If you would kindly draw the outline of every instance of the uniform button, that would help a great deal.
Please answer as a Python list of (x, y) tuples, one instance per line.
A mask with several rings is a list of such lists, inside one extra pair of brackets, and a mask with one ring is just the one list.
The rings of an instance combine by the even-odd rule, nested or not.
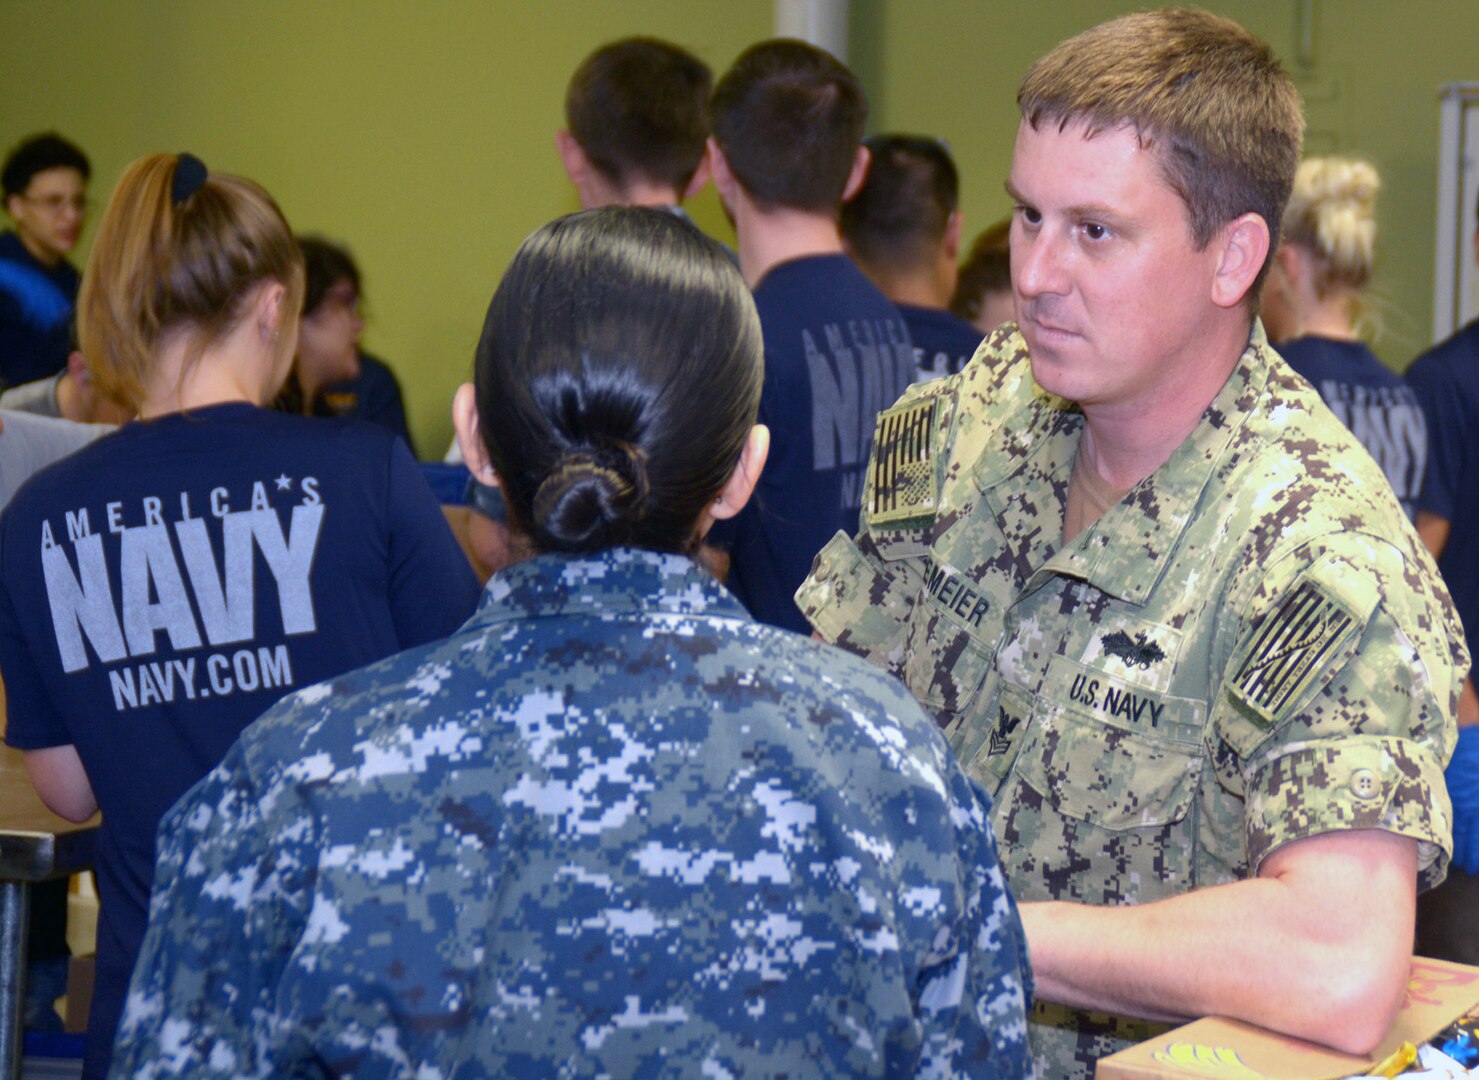
[(1349, 788), (1357, 798), (1368, 799), (1375, 797), (1378, 793), (1379, 787), (1375, 774), (1369, 768), (1360, 768), (1353, 771), (1349, 780)]

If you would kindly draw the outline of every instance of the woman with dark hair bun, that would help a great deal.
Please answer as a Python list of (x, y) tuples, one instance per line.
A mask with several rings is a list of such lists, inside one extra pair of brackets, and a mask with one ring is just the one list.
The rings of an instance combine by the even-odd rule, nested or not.
[(94, 385), (139, 418), (30, 479), (0, 516), (0, 663), (8, 699), (7, 743), (25, 751), (27, 768), (43, 801), (62, 817), (81, 822), (101, 808), (97, 863), (100, 904), (96, 974), (83, 1075), (102, 1077), (147, 916), (157, 825), (174, 801), (219, 762), (242, 729), (286, 693), (450, 632), (473, 612), (478, 586), (410, 454), (393, 436), (369, 425), (282, 415), (262, 407), (282, 388), (297, 343), (305, 274), (297, 245), (273, 198), (251, 180), (213, 172), (191, 155), (156, 154), (136, 161), (123, 175), (99, 226), (78, 303), (79, 333)]
[(152, 922), (118, 1041), (121, 1075), (548, 1077), (1030, 1075), (1024, 1012), (1031, 992), (1019, 920), (998, 868), (983, 795), (965, 776), (931, 721), (893, 679), (851, 656), (753, 620), (690, 556), (711, 522), (741, 509), (764, 462), (767, 434), (755, 425), (762, 368), (759, 323), (743, 281), (718, 245), (660, 211), (612, 207), (559, 219), (525, 241), (493, 300), (477, 352), (477, 387), (458, 391), (455, 424), (474, 476), (501, 485), (524, 558), (493, 575), (476, 616), (456, 635), (290, 697), (264, 717), (162, 826)]

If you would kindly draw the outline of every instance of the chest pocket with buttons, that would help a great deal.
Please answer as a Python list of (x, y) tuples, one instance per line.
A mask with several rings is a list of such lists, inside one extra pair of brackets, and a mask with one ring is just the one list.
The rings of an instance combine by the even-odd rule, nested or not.
[(1200, 735), (1206, 706), (1200, 701), (1140, 691), (1120, 715), (1120, 700), (1109, 689), (1090, 701), (1044, 696), (1051, 683), (1033, 698), (1031, 722), (994, 810), (1004, 863), (1021, 900), (1061, 899), (1098, 904), (1140, 903), (1184, 892), (1195, 886), (1196, 800), (1207, 757)]

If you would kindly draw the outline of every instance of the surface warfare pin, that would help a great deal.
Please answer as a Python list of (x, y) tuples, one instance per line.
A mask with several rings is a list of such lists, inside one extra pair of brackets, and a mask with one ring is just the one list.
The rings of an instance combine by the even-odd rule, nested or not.
[(1138, 632), (1133, 640), (1122, 630), (1103, 636), (1101, 643), (1105, 653), (1118, 658), (1129, 667), (1147, 669), (1153, 664), (1165, 659), (1166, 655), (1157, 643), (1148, 641), (1146, 632)]

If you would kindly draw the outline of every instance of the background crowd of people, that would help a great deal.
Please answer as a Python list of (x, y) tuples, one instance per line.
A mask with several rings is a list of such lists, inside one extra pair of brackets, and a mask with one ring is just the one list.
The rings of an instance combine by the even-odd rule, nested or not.
[[(1043, 1075), (1076, 1075), (1159, 1019), (1217, 1010), (1358, 1051), (1390, 1021), (1420, 886), (1423, 951), (1475, 962), (1475, 697), (1461, 625), (1479, 625), (1466, 498), (1479, 349), (1473, 325), (1417, 362), (1408, 383), (1366, 348), (1379, 176), (1369, 161), (1298, 155), (1304, 123), (1292, 84), (1266, 46), (1229, 21), (1164, 11), (1111, 21), (1055, 48), (1023, 82), (1010, 218), (968, 236), (951, 149), (934, 136), (868, 132), (867, 96), (849, 68), (815, 45), (779, 38), (748, 48), (719, 79), (682, 46), (643, 36), (601, 46), (571, 76), (556, 151), (583, 208), (526, 240), (491, 301), (447, 463), (415, 463), (399, 383), (418, 374), (363, 352), (362, 271), (342, 242), (294, 233), (270, 193), (187, 153), (140, 157), (111, 192), (82, 275), (69, 261), (87, 222), (88, 157), (54, 132), (16, 143), (0, 177), (13, 230), (0, 237), (0, 650), (9, 728), (45, 803), (73, 821), (100, 811), (98, 962), (84, 1074), (133, 1075), (293, 1075), (398, 1062), (470, 1063), (487, 1074), (653, 1073), (664, 1059), (739, 1073), (788, 1056), (842, 1075), (927, 1071), (1029, 1075), (1029, 1041)], [(1361, 991), (1341, 1018), (1280, 1014), (1306, 984), (1267, 985), (1251, 960), (1194, 989), (1162, 970), (1126, 977), (1123, 955), (1169, 926), (1218, 968), (1208, 929), (1249, 913)], [(65, 896), (36, 890), (29, 1023), (54, 1025)], [(1307, 948), (1311, 902), (1333, 886), (1357, 891), (1338, 950)], [(732, 249), (703, 236), (681, 204), (712, 182), (735, 229)], [(1174, 110), (1153, 77), (1205, 56), (1228, 59)], [(1204, 93), (1219, 100), (1218, 124), (1274, 134), (1213, 140)], [(1352, 775), (1339, 799), (1303, 777)], [(1157, 138), (1207, 149), (1182, 163)]]

